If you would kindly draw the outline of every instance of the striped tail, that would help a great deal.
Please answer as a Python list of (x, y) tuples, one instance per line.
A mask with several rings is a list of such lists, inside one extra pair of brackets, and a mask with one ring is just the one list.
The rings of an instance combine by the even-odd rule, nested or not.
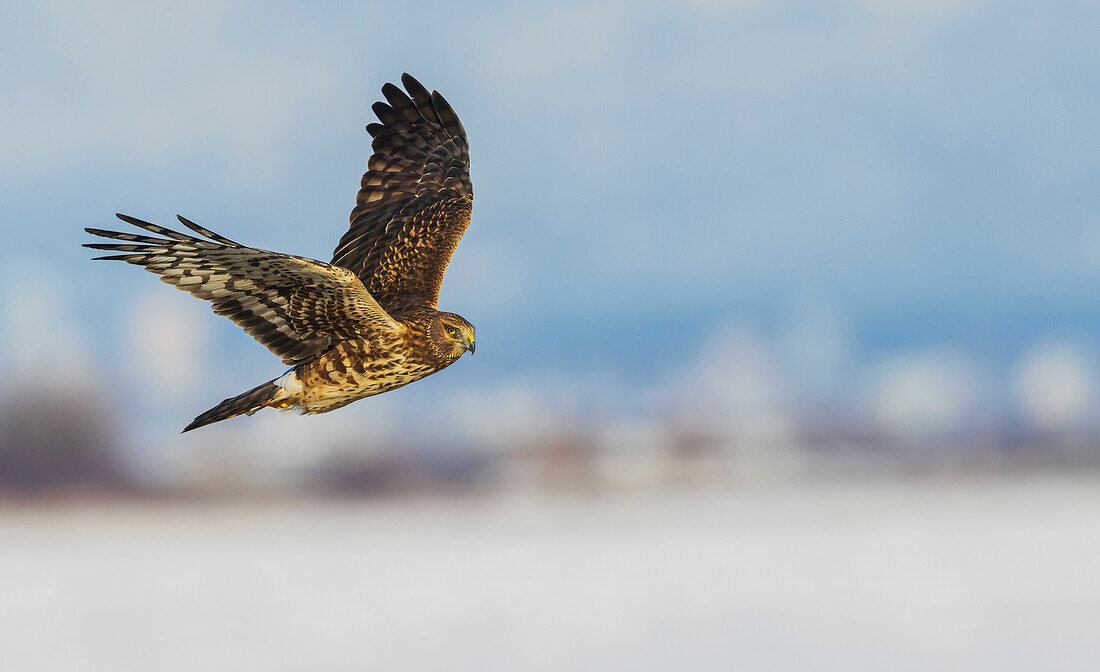
[(272, 380), (240, 395), (227, 399), (196, 417), (182, 432), (185, 432), (243, 414), (250, 415), (263, 408), (268, 406), (284, 393), (283, 389)]

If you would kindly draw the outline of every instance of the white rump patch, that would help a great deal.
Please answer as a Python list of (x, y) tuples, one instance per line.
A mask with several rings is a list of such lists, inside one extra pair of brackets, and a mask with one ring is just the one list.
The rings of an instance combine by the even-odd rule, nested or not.
[(282, 376), (273, 382), (287, 394), (291, 396), (296, 396), (303, 390), (301, 382), (292, 368)]

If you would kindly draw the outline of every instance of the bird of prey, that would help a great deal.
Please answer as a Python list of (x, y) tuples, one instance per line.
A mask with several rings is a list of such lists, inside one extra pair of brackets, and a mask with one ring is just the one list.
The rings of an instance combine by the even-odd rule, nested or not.
[(372, 152), (350, 219), (350, 227), (338, 243), (330, 263), (245, 246), (178, 216), (179, 221), (196, 236), (119, 214), (118, 218), (155, 235), (144, 235), (89, 228), (87, 233), (124, 242), (85, 244), (90, 248), (115, 252), (95, 259), (118, 260), (143, 267), (168, 283), (212, 303), (213, 311), (230, 319), (292, 368), (281, 376), (224, 401), (195, 418), (183, 432), (267, 407), (315, 414), (331, 411), (363, 398), (393, 390), (442, 370), (475, 348), (475, 327), (460, 315), (437, 310), (437, 302), (446, 267), (471, 218), (472, 200), (467, 137), (463, 126), (444, 97), (405, 74), (401, 78), (405, 91), (388, 82), (381, 90), (386, 100), (371, 107), (379, 120), (365, 127), (372, 137)]

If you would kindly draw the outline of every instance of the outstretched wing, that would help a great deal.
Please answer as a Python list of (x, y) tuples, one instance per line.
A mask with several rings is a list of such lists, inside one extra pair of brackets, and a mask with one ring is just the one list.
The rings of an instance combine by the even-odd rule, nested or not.
[(351, 226), (335, 250), (332, 264), (352, 270), (382, 306), (390, 310), (414, 305), (435, 308), (446, 267), (456, 246), (469, 224), (472, 207), (472, 188), (469, 176), (469, 158), (466, 134), (454, 111), (438, 92), (430, 93), (412, 77), (405, 73), (402, 78), (407, 94), (389, 82), (381, 90), (388, 103), (376, 102), (372, 108), (380, 122), (366, 126), (373, 138), (372, 151), (351, 218)]
[(204, 238), (192, 236), (120, 214), (119, 219), (163, 237), (156, 237), (89, 228), (88, 233), (127, 242), (123, 243), (88, 243), (85, 247), (122, 253), (95, 258), (125, 261), (160, 275), (162, 280), (211, 303), (215, 313), (226, 316), (288, 364), (301, 364), (321, 354), (341, 340), (402, 328), (375, 300), (351, 272), (319, 261), (246, 247), (212, 232), (179, 216), (180, 222)]

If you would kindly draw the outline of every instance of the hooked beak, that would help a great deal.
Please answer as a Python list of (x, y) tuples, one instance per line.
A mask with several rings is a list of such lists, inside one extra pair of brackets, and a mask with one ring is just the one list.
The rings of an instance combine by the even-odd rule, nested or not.
[(472, 335), (468, 338), (468, 342), (466, 346), (466, 350), (473, 355), (475, 351), (475, 341)]

